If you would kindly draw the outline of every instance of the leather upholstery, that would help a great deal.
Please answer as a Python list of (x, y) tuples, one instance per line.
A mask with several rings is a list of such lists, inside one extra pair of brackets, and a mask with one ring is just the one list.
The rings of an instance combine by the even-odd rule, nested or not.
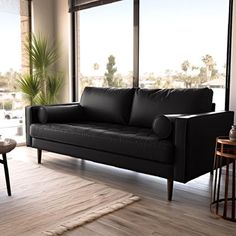
[(81, 120), (83, 120), (84, 116), (83, 113), (84, 115), (83, 107), (78, 104), (73, 104), (75, 105), (71, 105), (49, 106), (41, 106), (38, 111), (38, 116), (39, 122), (44, 123), (50, 123), (54, 122), (60, 123), (75, 122)]
[(33, 138), (32, 143), (32, 147), (37, 148), (41, 150), (45, 150), (66, 155), (82, 159), (93, 161), (99, 163), (111, 165), (116, 167), (129, 169), (134, 171), (161, 177), (168, 178), (173, 177), (173, 164), (169, 164), (152, 161), (120, 154), (103, 151), (79, 146), (65, 144), (57, 142), (41, 139)]
[(143, 159), (166, 163), (173, 163), (173, 146), (170, 140), (161, 140), (153, 133), (151, 129), (147, 129), (106, 123), (97, 123), (87, 122), (85, 123), (57, 124), (53, 123), (44, 125), (42, 124), (35, 124), (31, 125), (30, 133), (33, 138), (37, 138), (55, 141), (61, 143), (66, 143), (72, 145), (95, 149), (115, 153), (121, 154)]
[(30, 128), (31, 124), (36, 123), (38, 123), (39, 122), (38, 117), (38, 110), (40, 106), (29, 106), (25, 107), (25, 117), (26, 117), (25, 121), (26, 137), (26, 144), (27, 146), (31, 146), (32, 144), (32, 137), (30, 135)]
[(87, 120), (99, 122), (105, 122), (123, 124), (127, 124), (129, 120), (131, 107), (133, 99), (134, 89), (126, 89), (104, 88), (86, 87), (83, 92), (80, 103), (85, 109), (85, 112)]
[(174, 130), (175, 128), (175, 123), (176, 119), (182, 116), (185, 116), (182, 114), (168, 114), (164, 115), (159, 115), (155, 117), (152, 125), (152, 129), (155, 134), (161, 139), (166, 139), (171, 137), (172, 141), (173, 141)]
[(228, 136), (229, 131), (231, 127), (230, 124), (233, 124), (233, 120), (234, 114), (232, 111), (224, 111), (222, 112), (213, 112), (191, 115), (186, 116), (182, 116), (176, 119), (175, 124), (175, 137), (174, 141), (175, 151), (175, 161), (174, 176), (175, 180), (183, 182), (187, 182), (212, 170), (214, 157), (216, 137), (219, 136)]
[(169, 137), (172, 131), (172, 125), (170, 120), (164, 115), (159, 115), (155, 117), (152, 125), (152, 129), (155, 134), (161, 139), (165, 139)]
[[(184, 90), (143, 90), (137, 89), (134, 98), (131, 117), (130, 124), (125, 124), (129, 119), (134, 89), (118, 89), (114, 90), (110, 89), (86, 88), (81, 101), (84, 108), (83, 116), (85, 121), (75, 121), (69, 119), (75, 116), (66, 116), (69, 120), (69, 122), (50, 123), (43, 124), (39, 122), (38, 115), (40, 106), (34, 106), (26, 107), (26, 140), (27, 146), (38, 148), (40, 150), (46, 150), (68, 155), (141, 172), (176, 180), (184, 183), (188, 181), (212, 170), (212, 163), (216, 137), (227, 135), (232, 124), (234, 113), (229, 111), (204, 113), (189, 115), (184, 115), (186, 113), (197, 113), (212, 109), (211, 98), (212, 100), (212, 91), (208, 89), (200, 89), (199, 91), (192, 89), (188, 91)], [(171, 121), (172, 127), (171, 135), (166, 139), (160, 139), (151, 129), (154, 118), (161, 112)], [(52, 105), (53, 106), (66, 106), (74, 105), (75, 103), (66, 104)], [(172, 113), (182, 113), (183, 115), (177, 115)], [(50, 119), (51, 122), (55, 122), (57, 120)]]
[(137, 89), (135, 92), (130, 121), (128, 124), (141, 127), (152, 127), (152, 123), (155, 117), (160, 114), (193, 114), (197, 113), (210, 112), (212, 108), (212, 102), (213, 90), (206, 88), (199, 89), (159, 89), (155, 90), (141, 89)]

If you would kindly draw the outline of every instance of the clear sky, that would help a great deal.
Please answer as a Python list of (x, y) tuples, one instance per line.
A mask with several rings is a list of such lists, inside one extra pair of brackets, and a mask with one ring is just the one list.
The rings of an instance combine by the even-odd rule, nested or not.
[[(180, 65), (184, 60), (188, 60), (198, 67), (201, 63), (201, 57), (207, 54), (212, 55), (216, 62), (219, 70), (222, 70), (226, 58), (228, 7), (228, 0), (140, 0), (141, 4), (140, 9), (140, 74), (147, 72), (153, 72), (159, 74), (163, 74), (167, 69), (180, 70)], [(80, 17), (81, 25), (80, 31), (81, 59), (81, 73), (90, 75), (95, 72), (93, 70), (93, 64), (98, 62), (100, 69), (96, 73), (104, 74), (108, 56), (112, 54), (116, 57), (118, 72), (126, 74), (133, 69), (133, 18), (132, 14), (133, 6), (133, 0), (124, 0), (119, 2), (81, 11)], [(12, 68), (19, 71), (21, 65), (20, 52), (20, 18), (17, 9), (19, 10), (19, 0), (13, 0), (9, 1), (11, 5), (3, 7), (4, 1), (0, 0), (0, 72), (4, 72)]]
[[(167, 69), (179, 69), (181, 64), (184, 60), (188, 60), (195, 65), (198, 66), (202, 63), (201, 60), (202, 56), (208, 54), (212, 55), (216, 62), (219, 70), (221, 70), (225, 64), (227, 43), (228, 11), (228, 0), (167, 0), (153, 0), (145, 1), (143, 0), (141, 6), (141, 35), (140, 41), (141, 43), (140, 64), (145, 66), (141, 67), (141, 73), (154, 70), (162, 72)], [(152, 59), (146, 63), (148, 58)]]
[(0, 72), (5, 72), (12, 68), (17, 71), (20, 70), (21, 62), (21, 50), (20, 27), (19, 4), (19, 0), (15, 0), (7, 1), (10, 3), (6, 5), (6, 1), (4, 1), (0, 0)]
[(120, 71), (125, 73), (132, 70), (133, 50), (133, 19), (132, 12), (133, 6), (132, 1), (123, 0), (125, 1), (105, 5), (81, 11), (80, 14), (80, 33), (81, 71), (82, 73), (91, 75), (92, 67), (93, 63), (98, 63), (100, 68), (98, 72), (102, 75), (104, 74), (108, 56), (112, 54), (116, 57), (116, 61)]
[[(153, 72), (159, 74), (164, 74), (167, 69), (176, 70), (180, 70), (180, 65), (184, 60), (188, 60), (193, 64), (197, 66), (201, 66), (201, 57), (207, 54), (212, 55), (216, 62), (218, 69), (222, 71), (225, 63), (227, 43), (228, 0), (140, 0), (140, 74), (147, 72)], [(116, 58), (117, 66), (119, 72), (127, 74), (128, 71), (132, 71), (133, 49), (133, 29), (132, 4), (133, 0), (123, 0), (123, 1), (90, 9), (84, 10), (80, 12), (80, 26), (81, 70), (82, 74), (92, 75), (93, 69), (92, 64), (98, 63), (100, 67), (98, 73), (104, 74), (108, 56), (112, 53)]]

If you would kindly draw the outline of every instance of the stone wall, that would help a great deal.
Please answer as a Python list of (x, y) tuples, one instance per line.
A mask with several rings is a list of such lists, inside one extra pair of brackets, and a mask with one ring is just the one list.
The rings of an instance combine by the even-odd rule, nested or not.
[(20, 0), (20, 12), (21, 30), (21, 62), (22, 66), (21, 71), (23, 73), (28, 73), (29, 71), (29, 58), (27, 54), (24, 46), (29, 36), (29, 21), (30, 19), (29, 14), (29, 10), (28, 6), (29, 2), (28, 0)]

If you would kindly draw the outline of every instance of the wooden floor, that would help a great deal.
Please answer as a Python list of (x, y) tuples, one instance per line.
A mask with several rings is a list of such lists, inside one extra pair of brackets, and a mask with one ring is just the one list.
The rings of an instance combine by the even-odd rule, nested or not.
[[(43, 152), (43, 156), (42, 163), (49, 168), (73, 174), (88, 179), (103, 183), (116, 188), (131, 192), (139, 196), (142, 200), (125, 208), (103, 217), (95, 221), (73, 231), (69, 232), (64, 235), (71, 236), (75, 236), (79, 235), (86, 236), (99, 236), (103, 235), (108, 236), (137, 236), (186, 236), (202, 235), (223, 236), (236, 236), (236, 223), (230, 222), (214, 216), (209, 210), (210, 198), (211, 176), (207, 174), (192, 181), (186, 184), (174, 183), (173, 202), (167, 202), (166, 180), (164, 179), (98, 164), (48, 152)], [(20, 160), (37, 164), (36, 156), (37, 154), (35, 149), (23, 147), (18, 147), (9, 154), (8, 158), (20, 159)]]

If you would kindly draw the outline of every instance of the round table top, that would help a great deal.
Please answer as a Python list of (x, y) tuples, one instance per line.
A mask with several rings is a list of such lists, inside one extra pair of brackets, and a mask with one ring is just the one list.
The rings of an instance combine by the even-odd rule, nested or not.
[(226, 136), (222, 136), (217, 138), (217, 142), (216, 153), (218, 157), (223, 157), (227, 158), (236, 159), (236, 141), (228, 139), (230, 138)]
[(218, 137), (217, 140), (218, 143), (225, 144), (229, 145), (236, 146), (236, 140), (230, 140), (228, 136), (220, 136), (222, 137)]
[(16, 141), (12, 139), (7, 138), (5, 139), (0, 141), (0, 154), (4, 154), (9, 152), (15, 148), (16, 146)]

